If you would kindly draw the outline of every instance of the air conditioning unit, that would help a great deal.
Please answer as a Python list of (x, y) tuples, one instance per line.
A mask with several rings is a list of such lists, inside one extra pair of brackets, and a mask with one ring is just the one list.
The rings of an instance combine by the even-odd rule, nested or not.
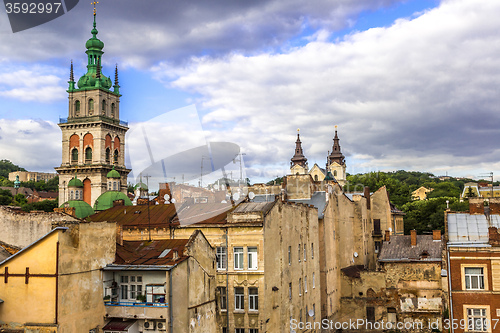
[(157, 322), (157, 327), (159, 331), (166, 331), (166, 322), (162, 321), (158, 321), (160, 322)]
[(147, 330), (155, 330), (155, 321), (147, 320), (145, 320), (144, 325), (144, 329)]

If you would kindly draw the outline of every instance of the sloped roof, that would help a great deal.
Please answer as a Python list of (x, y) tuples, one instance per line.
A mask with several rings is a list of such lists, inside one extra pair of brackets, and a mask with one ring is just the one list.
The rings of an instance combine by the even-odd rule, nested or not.
[(121, 319), (114, 319), (109, 322), (103, 327), (103, 330), (122, 331), (126, 331), (128, 329), (134, 324), (136, 323), (136, 320), (124, 321)]
[(222, 224), (226, 223), (227, 214), (233, 209), (231, 203), (202, 203), (196, 204), (186, 205), (182, 206), (176, 216), (172, 221), (175, 224), (186, 225), (198, 223), (201, 224)]
[(292, 199), (288, 200), (292, 202), (302, 203), (306, 204), (311, 205), (318, 209), (318, 218), (323, 218), (324, 214), (323, 214), (325, 206), (326, 206), (326, 192), (324, 191), (316, 191), (318, 192), (314, 192), (310, 199), (298, 200), (290, 200)]
[[(160, 205), (149, 205), (129, 206), (116, 206), (88, 217), (87, 220), (93, 222), (100, 222), (104, 221), (115, 222), (123, 227), (141, 227), (148, 226), (150, 222), (151, 227), (160, 227), (167, 226), (176, 213), (176, 209), (174, 204), (164, 204)], [(148, 208), (149, 210), (149, 220), (148, 217)]]
[(488, 231), (489, 225), (500, 229), (500, 215), (495, 214), (489, 215), (489, 222), (487, 216), (483, 214), (453, 213), (448, 213), (447, 217), (448, 225), (448, 241), (450, 245), (454, 245), (466, 243), (469, 243), (468, 246), (488, 246)]
[(240, 214), (258, 212), (262, 212), (264, 215), (268, 213), (274, 205), (276, 201), (272, 201), (274, 202), (250, 202), (240, 203), (233, 211), (233, 213)]
[(184, 249), (189, 240), (187, 239), (170, 239), (166, 240), (140, 241), (123, 241), (123, 245), (117, 244), (116, 247), (116, 254), (114, 264), (123, 265), (174, 265), (186, 259), (188, 257), (184, 255)]
[[(382, 262), (409, 261), (441, 261), (441, 254), (444, 243), (443, 241), (433, 241), (433, 235), (417, 235), (417, 242), (416, 246), (411, 246), (411, 235), (390, 235), (390, 241), (384, 241), (382, 247), (378, 260)], [(423, 253), (427, 253), (426, 258), (422, 258)]]

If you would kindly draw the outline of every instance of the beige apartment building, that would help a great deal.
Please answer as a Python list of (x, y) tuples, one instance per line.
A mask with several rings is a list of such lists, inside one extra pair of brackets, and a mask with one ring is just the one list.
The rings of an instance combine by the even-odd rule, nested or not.
[(39, 172), (19, 171), (13, 171), (15, 172), (10, 172), (8, 178), (11, 181), (15, 181), (17, 176), (19, 176), (19, 181), (24, 182), (32, 181), (37, 182), (42, 180), (46, 182), (51, 179), (55, 178), (57, 175), (57, 173), (45, 173)]

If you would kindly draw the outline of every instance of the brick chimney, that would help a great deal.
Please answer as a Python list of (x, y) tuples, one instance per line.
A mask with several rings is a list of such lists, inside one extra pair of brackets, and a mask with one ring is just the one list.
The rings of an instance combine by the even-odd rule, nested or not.
[(387, 230), (385, 232), (385, 241), (389, 242), (390, 240), (390, 232), (391, 231)]
[(489, 201), (490, 215), (496, 215), (500, 214), (500, 198), (490, 198)]
[(433, 241), (440, 241), (441, 239), (441, 230), (433, 230)]
[(370, 205), (371, 201), (370, 196), (370, 188), (367, 186), (365, 186), (364, 189), (364, 197), (366, 198), (367, 202), (367, 204), (366, 205), (368, 210), (370, 210)]
[(123, 231), (122, 226), (117, 224), (116, 229), (116, 242), (122, 246), (123, 246)]
[(469, 198), (469, 213), (472, 214), (484, 214), (484, 199), (482, 198)]
[(415, 229), (414, 229), (412, 230), (411, 231), (411, 246), (413, 247), (417, 245), (417, 233)]

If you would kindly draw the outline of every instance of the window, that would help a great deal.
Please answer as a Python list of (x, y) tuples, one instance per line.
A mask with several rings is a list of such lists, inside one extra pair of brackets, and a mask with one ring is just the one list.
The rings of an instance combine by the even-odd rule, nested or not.
[(114, 117), (115, 113), (115, 105), (113, 102), (111, 105), (111, 117)]
[(102, 115), (104, 115), (106, 110), (106, 102), (104, 99), (102, 102)]
[(307, 259), (307, 251), (306, 244), (304, 244), (304, 252), (303, 250), (304, 254), (303, 252), (304, 256), (304, 261), (308, 260)]
[(311, 243), (311, 259), (314, 259), (314, 245), (315, 244)]
[(312, 280), (312, 287), (314, 290), (315, 286), (315, 274), (313, 271)]
[(485, 308), (471, 308), (467, 309), (467, 322), (468, 330), (471, 331), (485, 332), (488, 331), (488, 323), (487, 312)]
[(375, 246), (375, 253), (379, 253), (381, 245), (381, 242), (380, 241), (376, 241), (374, 242)]
[(258, 268), (258, 262), (257, 247), (249, 247), (247, 248), (248, 256), (248, 269), (254, 269), (254, 270)]
[(252, 310), (257, 311), (258, 309), (258, 288), (248, 288), (249, 296), (249, 310)]
[(109, 164), (110, 160), (110, 148), (106, 148), (105, 159), (106, 157), (106, 162), (108, 162)]
[(291, 246), (289, 246), (288, 249), (288, 262), (290, 266), (291, 264)]
[(234, 269), (243, 269), (243, 248), (241, 247), (235, 247), (234, 250)]
[(246, 333), (244, 331), (246, 330), (243, 328), (236, 328), (235, 331), (235, 333)]
[(305, 276), (304, 279), (304, 292), (307, 293), (307, 276)]
[(252, 328), (250, 328), (249, 331), (249, 333), (258, 333), (258, 329)]
[(112, 183), (110, 182), (108, 182), (108, 190), (111, 191), (112, 189)]
[(315, 175), (314, 178), (315, 181), (318, 181), (318, 175)]
[(115, 181), (113, 181), (113, 191), (116, 191), (117, 189), (117, 182)]
[(375, 320), (375, 308), (373, 307), (366, 307), (366, 311), (367, 321), (370, 322), (374, 322)]
[(480, 290), (485, 289), (484, 284), (484, 269), (481, 267), (465, 267), (464, 271), (465, 273), (465, 286), (467, 290)]
[(302, 280), (303, 279), (299, 278), (299, 296), (301, 296), (302, 292)]
[(301, 246), (299, 243), (298, 248), (298, 259), (299, 263), (301, 261), (300, 257), (301, 259)]
[(373, 232), (374, 235), (381, 235), (381, 232), (380, 219), (374, 219), (373, 222), (374, 229)]
[(309, 320), (309, 312), (308, 307), (306, 304), (305, 321), (308, 322)]
[(94, 107), (94, 103), (93, 99), (89, 99), (88, 104), (89, 114), (92, 115), (93, 113)]
[(86, 162), (92, 160), (92, 149), (91, 147), (87, 147), (85, 151), (85, 156)]
[(75, 200), (79, 200), (79, 192), (77, 189), (75, 192)]
[(226, 287), (218, 287), (219, 297), (219, 305), (220, 309), (226, 311), (227, 309), (227, 291)]
[(78, 115), (80, 111), (80, 102), (78, 99), (75, 103), (75, 115)]
[(131, 299), (135, 300), (138, 296), (143, 294), (142, 276), (121, 276), (120, 281), (121, 299)]
[(315, 304), (313, 304), (313, 320), (317, 319), (316, 318), (315, 305)]
[(244, 310), (244, 288), (238, 287), (233, 289), (235, 290), (235, 310)]
[(115, 150), (114, 153), (114, 163), (118, 163), (118, 150)]
[(77, 162), (78, 160), (78, 151), (76, 148), (72, 150), (72, 162)]
[(70, 200), (73, 200), (74, 192), (72, 189), (70, 192)]
[(292, 297), (292, 283), (289, 283), (289, 298), (291, 301)]
[(227, 269), (227, 248), (222, 246), (216, 248), (216, 253), (217, 269), (219, 270), (223, 270)]

